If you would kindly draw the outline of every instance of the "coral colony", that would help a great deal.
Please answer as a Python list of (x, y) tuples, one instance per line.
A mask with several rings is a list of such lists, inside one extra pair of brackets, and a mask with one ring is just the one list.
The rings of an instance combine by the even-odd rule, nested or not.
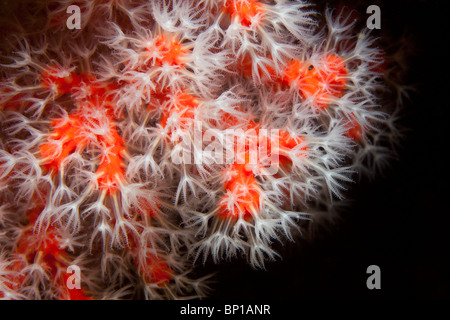
[(208, 292), (208, 275), (193, 276), (193, 267), (206, 261), (217, 262), (241, 257), (256, 269), (265, 268), (265, 262), (279, 258), (273, 243), (293, 240), (299, 231), (307, 232), (310, 224), (332, 219), (346, 189), (362, 175), (373, 174), (389, 160), (399, 136), (395, 123), (399, 108), (394, 98), (397, 88), (387, 79), (386, 56), (366, 27), (355, 30), (355, 20), (344, 11), (327, 9), (319, 14), (312, 3), (284, 0), (267, 1), (241, 0), (77, 1), (75, 6), (80, 12), (79, 28), (68, 28), (71, 0), (36, 2), (44, 11), (40, 32), (22, 32), (8, 38), (14, 49), (2, 60), (0, 96), (0, 297), (8, 299), (122, 299), (140, 296), (150, 299), (205, 297)]

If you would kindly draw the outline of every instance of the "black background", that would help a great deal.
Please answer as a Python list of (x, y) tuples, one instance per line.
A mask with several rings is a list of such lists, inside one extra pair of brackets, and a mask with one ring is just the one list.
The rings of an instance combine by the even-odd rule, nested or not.
[[(267, 300), (302, 299), (450, 299), (449, 227), (450, 221), (448, 176), (450, 87), (448, 62), (450, 42), (450, 22), (444, 1), (359, 1), (359, 8), (366, 8), (371, 4), (380, 5), (382, 21), (380, 36), (398, 37), (405, 29), (412, 35), (414, 54), (411, 58), (409, 75), (406, 81), (416, 87), (405, 107), (405, 115), (401, 123), (410, 129), (402, 143), (399, 160), (374, 181), (357, 183), (348, 196), (355, 200), (354, 206), (342, 213), (342, 221), (330, 231), (311, 241), (302, 240), (295, 244), (289, 243), (279, 250), (283, 253), (283, 260), (268, 264), (266, 271), (255, 271), (241, 262), (226, 263), (218, 267), (207, 266), (208, 269), (220, 269), (211, 299), (262, 299)], [(369, 290), (365, 284), (368, 276), (366, 272), (368, 265), (378, 265), (381, 269), (381, 290)], [(330, 8), (339, 3), (328, 1)], [(344, 0), (344, 4), (355, 4)]]

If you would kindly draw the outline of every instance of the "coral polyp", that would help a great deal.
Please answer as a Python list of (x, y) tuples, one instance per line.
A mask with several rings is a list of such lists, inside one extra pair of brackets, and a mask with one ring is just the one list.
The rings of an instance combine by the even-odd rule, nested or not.
[[(346, 191), (360, 175), (374, 175), (392, 158), (399, 136), (395, 120), (402, 105), (388, 98), (395, 94), (396, 86), (386, 80), (384, 53), (366, 28), (359, 30), (343, 11), (327, 9), (321, 17), (309, 2), (283, 0), (270, 1), (240, 0), (77, 1), (80, 28), (69, 28), (67, 9), (71, 0), (34, 1), (35, 15), (27, 17), (34, 30), (14, 32), (3, 45), (0, 97), (0, 297), (8, 299), (122, 299), (143, 296), (148, 299), (170, 299), (207, 296), (209, 275), (194, 276), (193, 269), (197, 263), (243, 258), (254, 268), (265, 268), (267, 262), (279, 257), (272, 244), (294, 239), (298, 232), (307, 232), (310, 221), (334, 220), (335, 204), (346, 199)], [(73, 278), (68, 270), (75, 267), (80, 269), (79, 286), (73, 288), (67, 285)]]

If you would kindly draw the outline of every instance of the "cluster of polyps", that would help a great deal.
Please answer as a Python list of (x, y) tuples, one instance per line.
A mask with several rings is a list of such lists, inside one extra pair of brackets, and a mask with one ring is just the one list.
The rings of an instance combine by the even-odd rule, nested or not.
[[(216, 262), (241, 254), (253, 267), (263, 267), (266, 260), (278, 256), (271, 246), (274, 240), (293, 239), (293, 230), (320, 217), (333, 217), (335, 201), (343, 198), (343, 191), (355, 172), (372, 171), (388, 157), (390, 151), (385, 144), (396, 142), (396, 131), (381, 99), (390, 89), (382, 83), (382, 53), (365, 31), (355, 36), (351, 20), (329, 9), (325, 15), (325, 27), (318, 30), (319, 21), (311, 5), (298, 1), (213, 0), (205, 1), (171, 0), (149, 1), (77, 1), (81, 10), (82, 30), (65, 29), (65, 10), (70, 1), (59, 0), (46, 7), (42, 33), (14, 38), (15, 52), (2, 70), (0, 152), (0, 242), (2, 249), (0, 264), (0, 298), (117, 298), (134, 297), (140, 287), (146, 298), (155, 299), (205, 295), (204, 278), (195, 279), (191, 276), (192, 262), (202, 257)], [(76, 265), (82, 269), (81, 289), (65, 288), (68, 265)], [(264, 148), (266, 157), (254, 157), (250, 150)]]

